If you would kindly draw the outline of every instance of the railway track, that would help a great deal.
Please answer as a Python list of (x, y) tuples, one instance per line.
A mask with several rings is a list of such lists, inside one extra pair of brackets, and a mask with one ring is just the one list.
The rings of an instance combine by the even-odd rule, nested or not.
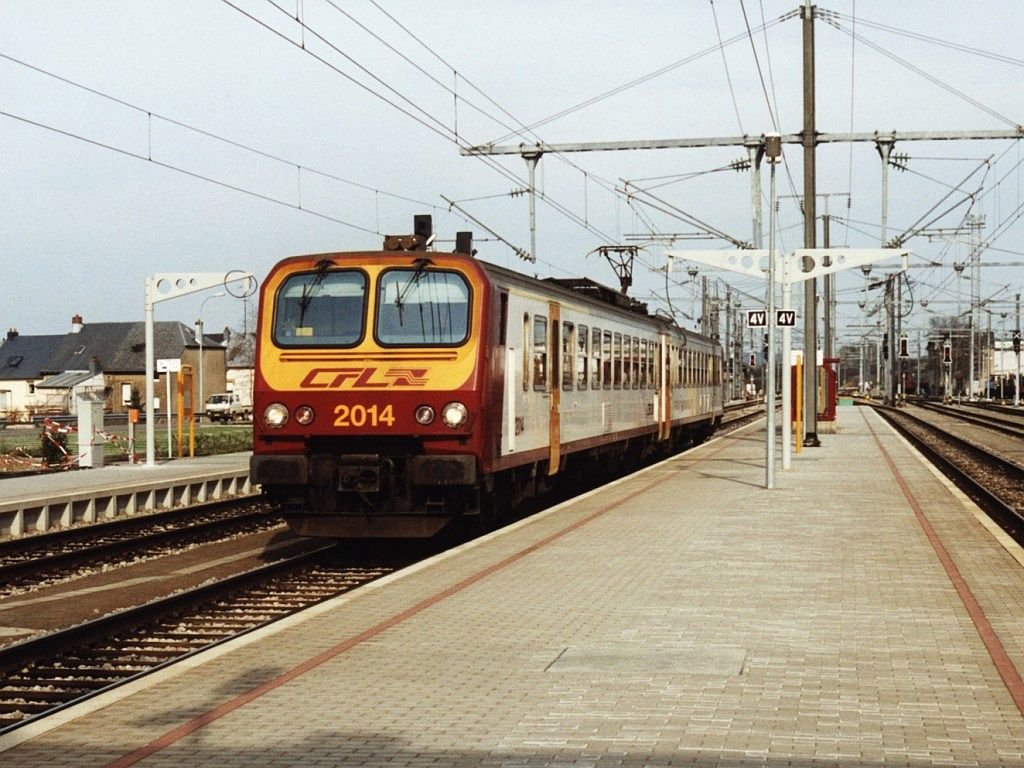
[[(872, 404), (877, 411), (972, 499), (1020, 544), (1024, 545), (1024, 466), (1019, 458), (1021, 447), (1019, 437), (999, 431), (1000, 440), (986, 440), (985, 444), (953, 432), (959, 422), (952, 420), (927, 418), (925, 409), (896, 408)], [(1004, 443), (1005, 450), (994, 447)]]
[(959, 420), (1024, 440), (1024, 413), (1019, 412), (1015, 413), (1011, 410), (982, 408), (977, 406), (956, 406), (930, 402), (917, 403), (918, 407)]
[(383, 564), (340, 562), (338, 546), (331, 545), (222, 580), (0, 649), (0, 735), (105, 691), (374, 580), (408, 564), (411, 558)]
[(279, 516), (268, 514), (262, 505), (234, 500), (113, 521), (0, 542), (0, 597), (22, 592), (59, 582), (99, 568), (108, 569), (157, 557), (188, 547), (283, 526)]

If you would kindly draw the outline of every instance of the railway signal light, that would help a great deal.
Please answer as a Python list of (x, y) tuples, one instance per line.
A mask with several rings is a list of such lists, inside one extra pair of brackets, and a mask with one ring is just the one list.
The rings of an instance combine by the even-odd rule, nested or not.
[(948, 341), (943, 344), (942, 359), (943, 363), (952, 363), (951, 346)]
[(888, 360), (889, 358), (889, 338), (888, 333), (884, 333), (883, 336), (882, 346), (883, 348), (883, 359)]
[(756, 367), (756, 354), (752, 351), (749, 356), (749, 367), (752, 368)]
[(1015, 354), (1019, 354), (1021, 347), (1021, 333), (1019, 330), (1015, 330), (1012, 335), (1012, 348)]
[(763, 358), (766, 362), (768, 360), (769, 350), (769, 334), (765, 332), (764, 337), (763, 354)]
[(908, 338), (905, 336), (901, 336), (899, 339), (899, 358), (909, 358), (908, 343)]

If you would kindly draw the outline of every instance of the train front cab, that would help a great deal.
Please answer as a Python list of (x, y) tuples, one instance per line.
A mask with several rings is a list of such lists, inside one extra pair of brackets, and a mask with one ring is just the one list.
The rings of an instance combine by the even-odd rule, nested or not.
[(477, 503), (480, 443), (486, 430), (481, 389), (489, 284), (483, 272), (464, 256), (412, 251), (302, 257), (284, 262), (264, 282), (259, 316), (252, 478), (283, 512), (292, 529), (303, 536), (427, 538)]

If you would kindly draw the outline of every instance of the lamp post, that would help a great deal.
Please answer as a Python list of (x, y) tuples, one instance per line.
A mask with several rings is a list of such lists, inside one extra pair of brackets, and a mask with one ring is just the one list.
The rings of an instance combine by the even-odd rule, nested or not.
[(204, 366), (204, 322), (202, 318), (205, 308), (205, 303), (211, 299), (225, 296), (225, 292), (218, 292), (205, 298), (201, 303), (200, 316), (196, 321), (199, 331), (199, 391), (200, 409), (199, 413), (205, 414)]

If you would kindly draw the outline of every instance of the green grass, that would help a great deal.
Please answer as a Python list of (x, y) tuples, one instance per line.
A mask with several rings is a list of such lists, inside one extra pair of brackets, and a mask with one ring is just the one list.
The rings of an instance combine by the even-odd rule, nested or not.
[[(252, 450), (252, 424), (204, 425), (195, 428), (195, 455), (213, 455)], [(43, 456), (42, 433), (41, 428), (9, 427), (0, 431), (0, 457), (29, 455), (40, 460)], [(104, 444), (103, 450), (104, 462), (128, 461), (128, 448), (127, 431), (123, 426), (105, 431), (114, 438)], [(168, 446), (166, 426), (158, 426), (155, 433), (155, 457), (166, 458)], [(134, 451), (137, 456), (146, 456), (146, 436), (144, 426), (136, 429)], [(67, 451), (73, 457), (78, 456), (79, 448), (78, 434), (71, 432), (65, 434)], [(189, 456), (189, 437), (186, 429), (183, 435), (183, 456)], [(171, 435), (171, 449), (174, 456), (178, 456), (176, 428)]]

